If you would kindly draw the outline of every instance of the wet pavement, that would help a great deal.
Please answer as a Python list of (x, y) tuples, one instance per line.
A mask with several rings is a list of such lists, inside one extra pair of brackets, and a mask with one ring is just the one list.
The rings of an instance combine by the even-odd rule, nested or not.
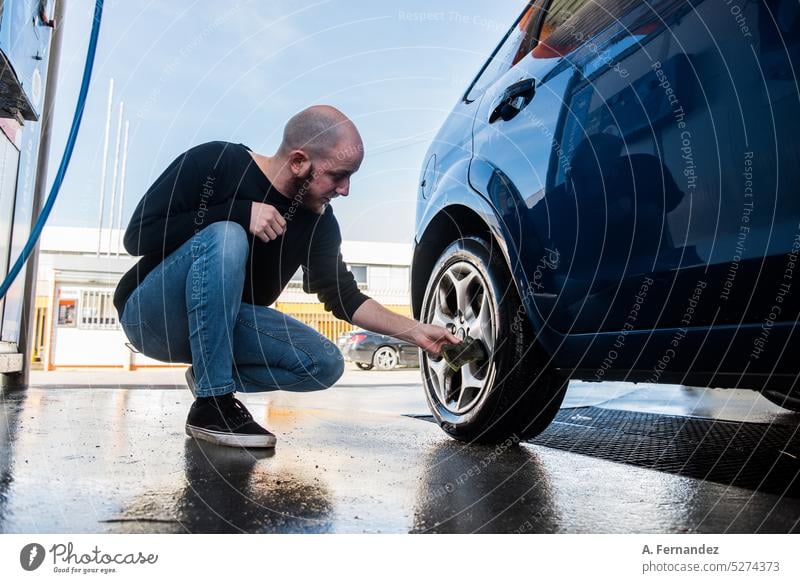
[[(416, 417), (427, 414), (417, 371), (367, 372), (351, 370), (329, 391), (300, 394), (284, 392), (243, 396), (252, 413), (279, 436), (275, 452), (229, 449), (187, 439), (182, 428), (192, 396), (178, 384), (182, 372), (166, 372), (149, 386), (120, 385), (84, 372), (20, 392), (5, 392), (0, 400), (0, 533), (363, 532), (590, 532), (594, 533), (755, 532), (794, 532), (800, 528), (800, 498), (794, 497), (797, 488), (769, 492), (643, 467), (561, 448), (532, 444), (492, 447), (467, 446), (447, 438), (435, 424)], [(573, 383), (564, 406), (577, 412), (602, 409), (741, 422), (741, 426), (775, 423), (794, 438), (800, 415), (789, 414), (754, 393), (611, 383)], [(790, 471), (800, 472), (795, 451), (786, 451)], [(586, 434), (580, 441), (591, 444), (599, 434)], [(35, 375), (33, 385), (48, 376)]]

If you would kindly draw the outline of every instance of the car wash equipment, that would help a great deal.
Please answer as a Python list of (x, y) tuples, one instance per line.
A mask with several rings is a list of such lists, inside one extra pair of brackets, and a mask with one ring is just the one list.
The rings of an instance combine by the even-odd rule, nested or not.
[(468, 336), (466, 339), (457, 344), (448, 344), (443, 346), (442, 351), (443, 356), (448, 365), (453, 371), (457, 371), (470, 362), (485, 360), (488, 357), (481, 341)]
[[(68, 168), (77, 137), (80, 128), (92, 74), (102, 17), (103, 5), (103, 0), (96, 0), (91, 32), (88, 45), (83, 75), (72, 122), (59, 166), (51, 187), (50, 193), (46, 200), (36, 221), (29, 234), (28, 239), (15, 262), (0, 285), (0, 300), (4, 297), (34, 249), (57, 197)], [(0, 8), (4, 3), (0, 2)]]

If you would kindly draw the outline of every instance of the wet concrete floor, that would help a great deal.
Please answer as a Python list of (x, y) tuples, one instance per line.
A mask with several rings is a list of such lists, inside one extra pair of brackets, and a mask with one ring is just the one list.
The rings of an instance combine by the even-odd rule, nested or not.
[[(184, 387), (155, 382), (154, 387), (91, 382), (91, 373), (75, 373), (76, 382), (63, 381), (0, 395), (0, 532), (8, 533), (435, 532), (609, 533), (742, 532), (793, 532), (799, 529), (800, 499), (666, 473), (536, 445), (503, 448), (468, 446), (449, 439), (432, 423), (407, 416), (427, 414), (417, 370), (383, 372), (348, 370), (341, 381), (329, 391), (301, 394), (283, 392), (243, 396), (251, 412), (279, 436), (275, 452), (230, 449), (197, 442), (185, 436), (182, 426), (192, 397)], [(573, 383), (564, 407), (596, 406), (616, 409), (799, 426), (800, 415), (788, 414), (754, 393), (610, 383), (595, 384)], [(170, 373), (169, 381), (178, 383), (179, 373)]]

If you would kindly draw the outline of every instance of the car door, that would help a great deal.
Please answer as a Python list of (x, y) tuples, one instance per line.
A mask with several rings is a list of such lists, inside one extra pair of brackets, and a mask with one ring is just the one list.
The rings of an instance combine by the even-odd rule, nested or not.
[[(581, 79), (566, 92), (563, 113), (555, 138), (570, 159), (568, 171), (551, 163), (547, 192), (557, 195), (566, 183), (578, 205), (594, 200), (580, 218), (576, 247), (586, 268), (576, 259), (562, 289), (568, 294), (597, 267), (597, 276), (578, 288), (586, 302), (566, 306), (563, 322), (581, 330), (675, 329), (679, 340), (684, 329), (715, 325), (771, 325), (771, 320), (791, 322), (797, 318), (798, 298), (787, 293), (797, 250), (800, 199), (796, 195), (800, 108), (793, 82), (797, 81), (800, 8), (797, 3), (778, 0), (729, 6), (723, 11), (715, 1), (646, 0), (617, 17), (624, 26), (612, 27), (569, 57), (573, 67), (582, 67)], [(581, 18), (575, 18), (574, 31), (582, 31)], [(610, 12), (623, 3), (608, 2)], [(592, 253), (592, 240), (603, 249)]]
[[(537, 307), (544, 320), (551, 320), (555, 300), (558, 296), (553, 281), (553, 271), (563, 266), (564, 249), (553, 243), (546, 190), (547, 177), (553, 152), (558, 147), (554, 142), (565, 94), (574, 76), (574, 71), (561, 66), (562, 59), (553, 55), (540, 56), (535, 53), (540, 30), (547, 19), (550, 2), (540, 1), (531, 4), (514, 27), (492, 63), (497, 71), (490, 82), (472, 88), (468, 96), (480, 101), (473, 127), (473, 157), (470, 167), (470, 184), (489, 199), (497, 212), (509, 252), (513, 274), (523, 292), (522, 299), (530, 314)], [(546, 301), (552, 304), (544, 309)]]
[(551, 150), (541, 202), (524, 213), (528, 230), (547, 233), (548, 248), (558, 251), (559, 263), (533, 284), (533, 295), (536, 305), (554, 327), (563, 332), (611, 332), (678, 327), (690, 301), (695, 324), (710, 320), (713, 310), (709, 301), (699, 302), (708, 287), (707, 264), (698, 252), (698, 244), (714, 236), (713, 227), (720, 203), (707, 197), (701, 206), (695, 194), (697, 179), (693, 166), (673, 164), (675, 151), (685, 160), (693, 157), (685, 148), (687, 117), (697, 107), (701, 84), (694, 73), (691, 54), (668, 52), (673, 25), (694, 9), (692, 3), (672, 0), (615, 0), (564, 3), (554, 0), (543, 19), (541, 39), (530, 58), (561, 57), (558, 65), (542, 81), (568, 77), (558, 118), (551, 130)]
[[(775, 322), (793, 323), (798, 317), (800, 294), (791, 292), (800, 240), (800, 198), (797, 194), (800, 175), (800, 108), (797, 85), (800, 74), (800, 3), (790, 0), (718, 3), (707, 0), (679, 10), (659, 40), (664, 49), (659, 61), (662, 85), (681, 83), (679, 72), (667, 70), (666, 65), (683, 59), (692, 66), (682, 77), (694, 76), (696, 88), (683, 98), (680, 123), (664, 124), (659, 133), (664, 164), (673, 171), (687, 195), (670, 217), (675, 233), (688, 239), (705, 266), (707, 286), (691, 325), (727, 325), (737, 330), (746, 325), (768, 328)], [(674, 298), (684, 303), (672, 311), (688, 312), (688, 286)]]
[[(664, 215), (675, 207), (682, 194), (670, 171), (661, 164), (652, 125), (669, 114), (668, 98), (650, 92), (656, 75), (640, 54), (666, 26), (661, 17), (675, 11), (681, 2), (669, 1), (651, 4), (631, 0), (553, 0), (536, 7), (537, 14), (529, 19), (528, 39), (514, 56), (509, 70), (484, 91), (474, 125), (474, 157), (470, 175), (474, 187), (490, 198), (501, 217), (514, 261), (513, 267), (527, 307), (536, 310), (545, 323), (562, 332), (592, 332), (620, 330), (633, 309), (636, 313), (635, 328), (655, 326), (671, 287), (658, 273), (670, 271), (680, 257), (684, 267), (700, 265), (697, 256), (678, 249), (665, 225)], [(641, 296), (649, 293), (650, 300), (645, 306)], [(644, 88), (642, 100), (633, 88)]]
[[(755, 212), (744, 197), (744, 191), (776, 192), (775, 173), (770, 167), (782, 162), (790, 168), (797, 157), (793, 144), (782, 154), (770, 155), (779, 135), (794, 144), (798, 121), (796, 102), (782, 97), (783, 126), (772, 129), (765, 122), (772, 100), (754, 83), (759, 59), (746, 60), (743, 51), (771, 51), (774, 69), (785, 78), (792, 70), (796, 38), (788, 38), (788, 56), (775, 56), (782, 25), (787, 31), (797, 30), (795, 11), (785, 2), (752, 3), (735, 13), (718, 10), (713, 2), (664, 0), (555, 0), (533, 8), (524, 42), (510, 60), (508, 70), (482, 92), (474, 126), (474, 156), (470, 174), (472, 185), (491, 200), (501, 218), (514, 262), (512, 266), (528, 309), (535, 309), (544, 322), (562, 332), (589, 332), (697, 326), (725, 322), (759, 322), (776, 290), (755, 291), (763, 264), (778, 272), (791, 245), (797, 216), (797, 197), (772, 197)], [(742, 38), (745, 33), (739, 12), (761, 31), (752, 48)], [(756, 145), (761, 146), (760, 173), (748, 172)], [(782, 15), (782, 24), (772, 31), (767, 21), (771, 12)], [(730, 286), (731, 274), (737, 279), (738, 301), (723, 286)], [(759, 109), (736, 107), (736, 99), (761, 104)], [(780, 179), (788, 192), (793, 173), (785, 170)], [(761, 231), (744, 247), (740, 239), (757, 228)], [(744, 146), (748, 125), (751, 138), (749, 149)], [(745, 130), (730, 129), (732, 119)]]

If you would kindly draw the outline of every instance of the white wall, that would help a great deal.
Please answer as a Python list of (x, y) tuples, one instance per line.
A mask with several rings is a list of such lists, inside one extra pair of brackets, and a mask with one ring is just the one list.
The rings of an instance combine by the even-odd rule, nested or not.
[[(129, 341), (122, 330), (89, 330), (72, 327), (56, 327), (53, 342), (51, 365), (58, 367), (81, 366), (126, 366), (130, 360), (132, 366), (155, 365), (167, 365), (171, 364), (150, 358), (140, 353), (133, 354), (124, 343)], [(182, 366), (178, 363), (172, 363), (176, 366)]]
[(126, 339), (122, 330), (85, 330), (73, 327), (56, 327), (55, 332), (51, 363), (56, 366), (85, 365), (123, 365), (128, 362), (127, 349), (124, 344)]

